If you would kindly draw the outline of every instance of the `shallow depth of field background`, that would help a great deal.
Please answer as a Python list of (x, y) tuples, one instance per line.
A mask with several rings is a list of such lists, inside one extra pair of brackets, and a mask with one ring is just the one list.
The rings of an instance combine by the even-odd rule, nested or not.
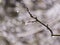
[[(35, 17), (36, 17), (42, 22), (47, 25), (48, 23), (48, 25), (52, 30), (54, 34), (60, 34), (60, 0), (20, 0), (20, 2), (18, 2), (15, 0), (10, 0), (11, 2), (12, 3), (16, 5), (16, 7), (15, 8), (11, 8), (11, 7), (6, 8), (6, 10), (4, 9), (5, 1), (7, 0), (0, 0), (0, 45), (60, 45), (60, 36), (52, 36), (51, 38), (51, 34), (49, 30), (47, 29), (45, 28), (47, 27), (45, 27), (39, 23), (34, 20), (36, 19), (31, 18), (28, 12), (27, 12), (25, 7), (22, 7), (24, 6), (20, 3), (23, 3), (28, 7), (31, 14)], [(10, 11), (14, 11), (13, 10), (18, 13), (17, 16), (13, 17), (13, 14), (10, 13)]]

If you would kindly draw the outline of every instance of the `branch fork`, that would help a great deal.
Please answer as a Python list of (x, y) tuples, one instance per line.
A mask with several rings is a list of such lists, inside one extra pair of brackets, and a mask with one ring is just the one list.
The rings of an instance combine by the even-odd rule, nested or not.
[(31, 18), (35, 19), (35, 20), (44, 26), (50, 31), (52, 37), (53, 36), (60, 36), (59, 34), (53, 34), (53, 33), (52, 29), (48, 26), (48, 23), (47, 25), (42, 22), (41, 21), (36, 18), (38, 17), (34, 17), (30, 12), (28, 8), (29, 7), (26, 7), (24, 3), (23, 4), (25, 7)]

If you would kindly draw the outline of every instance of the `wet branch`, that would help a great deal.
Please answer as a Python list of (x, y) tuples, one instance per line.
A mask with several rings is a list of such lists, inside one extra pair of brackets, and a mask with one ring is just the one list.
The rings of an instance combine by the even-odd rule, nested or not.
[(22, 3), (24, 7), (25, 7), (31, 18), (35, 19), (35, 20), (44, 26), (50, 31), (52, 37), (53, 36), (60, 36), (60, 35), (56, 34), (53, 34), (53, 32), (51, 28), (50, 27), (39, 20), (38, 21), (37, 17), (34, 17), (30, 12), (27, 6), (24, 5), (26, 4)]

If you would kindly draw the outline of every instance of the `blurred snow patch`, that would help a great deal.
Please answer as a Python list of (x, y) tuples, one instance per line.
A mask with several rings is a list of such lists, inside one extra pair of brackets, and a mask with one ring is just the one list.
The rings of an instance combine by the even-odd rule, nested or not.
[(53, 19), (55, 19), (58, 15), (59, 17), (60, 11), (60, 4), (58, 3), (56, 4), (50, 9), (46, 12), (47, 17), (52, 20)]

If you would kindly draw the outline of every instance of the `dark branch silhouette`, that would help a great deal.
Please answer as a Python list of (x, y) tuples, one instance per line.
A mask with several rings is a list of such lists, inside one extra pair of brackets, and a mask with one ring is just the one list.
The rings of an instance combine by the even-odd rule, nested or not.
[(22, 3), (24, 7), (24, 9), (25, 7), (28, 13), (29, 13), (30, 17), (34, 19), (38, 22), (44, 26), (50, 31), (52, 37), (53, 36), (60, 36), (60, 35), (54, 34), (53, 33), (52, 29), (50, 27), (39, 20), (38, 21), (37, 17), (34, 17), (30, 12), (27, 6), (23, 3)]

